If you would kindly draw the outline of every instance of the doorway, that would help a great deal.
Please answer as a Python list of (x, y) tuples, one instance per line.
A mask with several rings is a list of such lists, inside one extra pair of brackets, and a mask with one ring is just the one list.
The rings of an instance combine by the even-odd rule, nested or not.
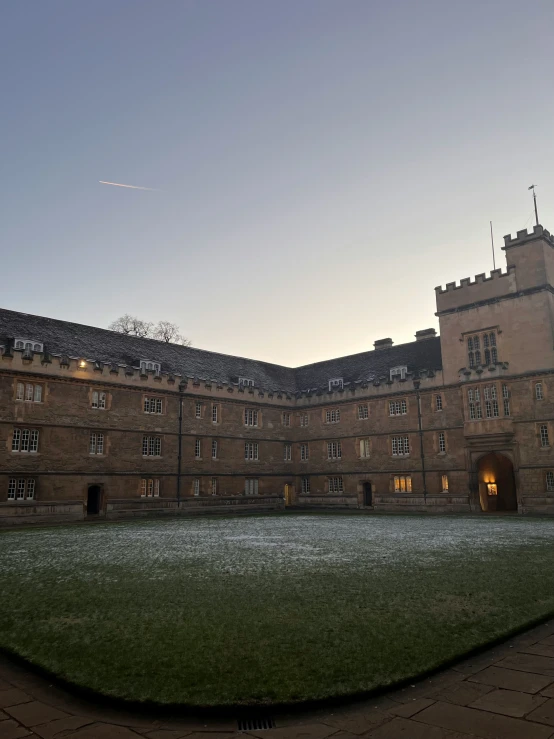
[(87, 515), (99, 515), (101, 508), (101, 501), (102, 491), (100, 485), (91, 485), (88, 487), (87, 500)]
[(291, 505), (292, 501), (292, 486), (289, 484), (285, 484), (284, 488), (284, 492), (285, 504), (287, 506)]
[(373, 504), (372, 497), (372, 486), (370, 482), (363, 482), (363, 505), (370, 508)]
[(514, 471), (512, 462), (508, 457), (500, 453), (492, 452), (479, 459), (478, 466), (479, 493), (481, 509), (486, 512), (505, 511), (517, 511), (517, 498)]

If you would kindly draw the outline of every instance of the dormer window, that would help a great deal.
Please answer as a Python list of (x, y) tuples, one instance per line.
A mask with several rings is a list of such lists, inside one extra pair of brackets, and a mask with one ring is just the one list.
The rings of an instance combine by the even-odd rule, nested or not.
[(28, 339), (22, 338), (15, 338), (14, 343), (14, 349), (20, 349), (26, 351), (43, 352), (43, 343)]
[(402, 380), (406, 378), (407, 370), (407, 366), (398, 366), (390, 369), (390, 380), (398, 379), (402, 379)]
[(343, 389), (343, 378), (333, 378), (329, 380), (329, 389), (330, 391), (336, 389)]
[(141, 373), (145, 374), (150, 371), (152, 371), (156, 374), (160, 374), (161, 370), (161, 365), (159, 362), (155, 362), (150, 360), (140, 360), (140, 369)]
[(250, 378), (240, 377), (238, 379), (239, 383), (239, 387), (254, 387), (254, 380)]

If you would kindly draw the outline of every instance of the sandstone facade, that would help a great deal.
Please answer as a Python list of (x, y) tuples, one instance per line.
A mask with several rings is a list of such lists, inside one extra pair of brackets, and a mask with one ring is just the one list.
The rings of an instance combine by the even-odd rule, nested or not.
[(0, 521), (5, 523), (230, 510), (250, 511), (287, 506), (309, 508), (365, 508), (371, 511), (469, 512), (515, 509), (521, 513), (554, 513), (554, 239), (540, 226), (505, 239), (507, 269), (436, 289), (440, 339), (433, 330), (419, 331), (413, 343), (394, 346), (389, 339), (375, 342), (375, 350), (294, 369), (134, 337), (10, 311), (0, 311)]

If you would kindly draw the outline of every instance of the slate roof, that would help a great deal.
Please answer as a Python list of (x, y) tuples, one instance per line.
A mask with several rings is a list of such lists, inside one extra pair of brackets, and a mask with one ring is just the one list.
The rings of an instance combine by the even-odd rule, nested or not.
[(129, 336), (108, 330), (4, 309), (0, 309), (0, 345), (15, 337), (30, 339), (43, 343), (46, 351), (54, 355), (62, 355), (138, 367), (141, 359), (161, 362), (162, 372), (215, 381), (237, 383), (239, 376), (254, 379), (255, 386), (269, 390), (280, 390), (291, 393), (308, 389), (327, 388), (329, 379), (341, 376), (345, 383), (387, 376), (391, 367), (406, 365), (409, 372), (425, 369), (438, 369), (442, 367), (440, 341), (438, 337), (311, 364), (294, 369), (274, 364), (148, 339)]

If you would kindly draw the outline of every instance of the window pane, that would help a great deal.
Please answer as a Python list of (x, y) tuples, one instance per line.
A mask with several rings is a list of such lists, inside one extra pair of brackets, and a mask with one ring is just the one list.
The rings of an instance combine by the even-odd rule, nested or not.
[(23, 383), (18, 382), (17, 384), (16, 399), (19, 400), (24, 400), (25, 387)]

